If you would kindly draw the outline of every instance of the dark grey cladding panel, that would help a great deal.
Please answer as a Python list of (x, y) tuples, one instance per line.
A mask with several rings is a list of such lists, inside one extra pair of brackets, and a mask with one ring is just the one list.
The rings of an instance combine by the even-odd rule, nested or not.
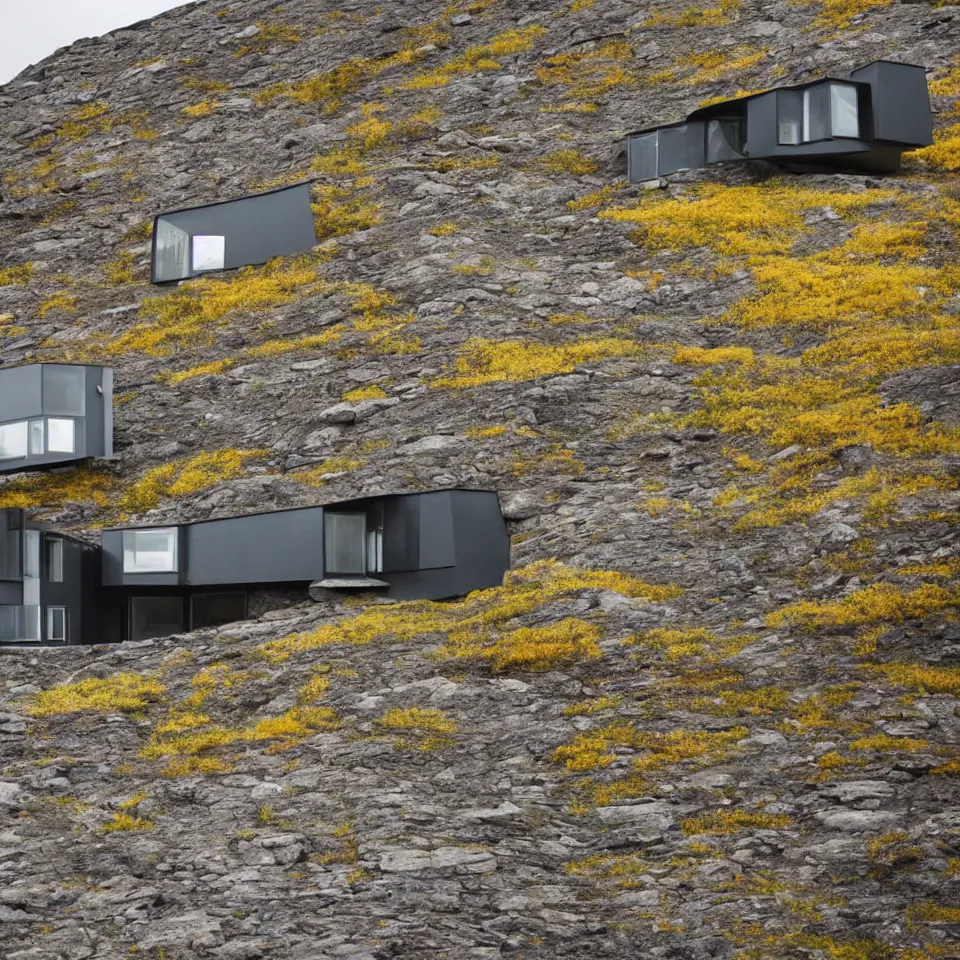
[(457, 595), (463, 595), (475, 590), (501, 585), (504, 575), (510, 564), (510, 537), (501, 512), (498, 494), (488, 491), (452, 491), (451, 496), (454, 518), (454, 527), (457, 545)]
[(418, 570), (420, 562), (420, 496), (406, 496), (386, 497), (383, 503), (383, 573), (391, 573)]
[(104, 530), (101, 536), (102, 580), (103, 586), (118, 586), (123, 584), (123, 538), (121, 530)]
[(657, 131), (631, 135), (628, 140), (628, 179), (632, 182), (640, 182), (657, 179), (659, 175), (657, 162), (658, 150), (657, 144), (659, 135)]
[(316, 243), (315, 227), (310, 204), (310, 184), (302, 184), (289, 188), (212, 205), (158, 215), (154, 230), (153, 283), (180, 279), (206, 271), (191, 270), (190, 263), (177, 275), (168, 275), (158, 267), (157, 229), (162, 227), (161, 221), (184, 233), (190, 238), (199, 235), (224, 238), (222, 270), (264, 262), (274, 257), (307, 250)]
[(323, 507), (290, 510), (190, 524), (185, 528), (187, 575), (185, 582), (190, 585), (204, 585), (311, 581), (323, 577)]
[(22, 418), (38, 416), (42, 414), (42, 365), (35, 365), (0, 369), (0, 423), (18, 420)]
[(747, 104), (747, 136), (744, 153), (749, 157), (769, 157), (776, 153), (778, 145), (778, 134), (777, 91), (772, 91), (763, 95), (752, 98)]
[(925, 69), (919, 66), (880, 61), (851, 72), (851, 79), (871, 84), (873, 112), (873, 139), (896, 142), (909, 146), (925, 146), (932, 143), (932, 120)]
[(704, 126), (703, 122), (692, 122), (686, 124), (662, 128), (659, 133), (658, 172), (662, 177), (682, 169), (696, 169), (705, 165)]
[(458, 551), (455, 546), (451, 497), (451, 491), (425, 493), (419, 496), (420, 521), (419, 526), (419, 569), (424, 570), (454, 566), (457, 562)]

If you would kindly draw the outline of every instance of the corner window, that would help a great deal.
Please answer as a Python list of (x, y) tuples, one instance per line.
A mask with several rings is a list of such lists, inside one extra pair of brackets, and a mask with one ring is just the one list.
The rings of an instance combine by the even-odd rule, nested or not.
[(356, 575), (361, 576), (366, 574), (366, 513), (345, 513), (324, 511), (324, 546), (325, 550), (324, 567), (324, 575)]
[(795, 145), (838, 137), (858, 138), (859, 132), (858, 94), (856, 85), (847, 83), (823, 82), (806, 88), (801, 91), (791, 90), (781, 91), (777, 93), (778, 143), (782, 145)]
[(67, 611), (65, 607), (46, 607), (46, 640), (50, 642), (66, 642), (67, 636)]
[(63, 539), (48, 536), (45, 541), (46, 553), (45, 559), (46, 573), (46, 581), (51, 582), (63, 582)]
[(75, 421), (71, 419), (59, 419), (51, 418), (47, 420), (48, 443), (47, 448), (49, 453), (76, 453)]
[(0, 425), (0, 460), (22, 458), (27, 456), (28, 448), (28, 426), (26, 421)]
[(135, 597), (130, 599), (130, 617), (129, 632), (130, 640), (134, 642), (165, 637), (183, 631), (183, 604), (180, 597), (160, 596), (158, 597)]
[(174, 527), (145, 530), (123, 531), (123, 572), (127, 574), (148, 573), (175, 573), (178, 569), (177, 543), (179, 531)]

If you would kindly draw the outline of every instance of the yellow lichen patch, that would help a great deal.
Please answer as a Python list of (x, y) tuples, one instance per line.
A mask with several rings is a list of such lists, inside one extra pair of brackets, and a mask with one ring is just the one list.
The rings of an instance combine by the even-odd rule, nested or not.
[[(407, 641), (433, 634), (446, 635), (448, 652), (455, 656), (457, 649), (486, 650), (496, 643), (500, 626), (515, 618), (532, 613), (551, 600), (585, 589), (609, 589), (633, 598), (661, 602), (681, 594), (680, 588), (673, 586), (656, 586), (618, 572), (577, 570), (552, 561), (543, 561), (509, 572), (503, 586), (475, 592), (462, 600), (450, 603), (410, 602), (384, 607), (373, 605), (359, 614), (335, 624), (326, 624), (309, 633), (301, 633), (265, 643), (258, 650), (268, 662), (282, 662), (294, 654), (337, 644), (364, 645), (380, 638)], [(570, 641), (589, 644), (589, 635), (580, 633), (575, 641), (571, 632)]]
[(264, 449), (244, 450), (222, 449), (165, 464), (149, 471), (125, 491), (118, 504), (120, 510), (132, 513), (142, 513), (155, 507), (162, 498), (187, 496), (244, 475), (248, 462), (269, 456), (269, 451)]
[(368, 103), (361, 106), (362, 119), (347, 127), (346, 132), (347, 136), (357, 142), (358, 146), (365, 150), (373, 149), (383, 143), (389, 135), (393, 126), (392, 122), (384, 119), (381, 115), (388, 109), (384, 104), (376, 103)]
[(45, 318), (51, 311), (75, 312), (76, 308), (76, 298), (65, 291), (58, 291), (51, 296), (45, 299), (39, 306), (37, 310), (37, 316), (41, 319)]
[(564, 709), (564, 716), (591, 716), (609, 709), (613, 709), (620, 705), (623, 699), (621, 695), (614, 696), (604, 696), (572, 704)]
[(790, 0), (793, 6), (803, 7), (814, 6), (818, 11), (814, 24), (822, 29), (843, 30), (851, 26), (854, 19), (870, 11), (887, 7), (891, 4), (892, 0)]
[(244, 43), (235, 53), (235, 57), (241, 57), (253, 52), (264, 53), (274, 46), (295, 44), (302, 39), (299, 30), (295, 27), (289, 24), (257, 22), (258, 32)]
[(910, 619), (918, 619), (960, 607), (960, 589), (949, 589), (935, 585), (924, 585), (909, 592), (889, 583), (876, 583), (834, 601), (800, 601), (786, 606), (768, 615), (765, 620), (769, 626), (796, 625), (810, 632), (820, 629), (839, 629), (888, 623), (898, 623)]
[(937, 170), (952, 171), (960, 170), (960, 124), (954, 124), (935, 131), (934, 142), (931, 146), (912, 152), (909, 157), (918, 161), (924, 165)]
[(310, 205), (313, 211), (317, 236), (320, 241), (374, 227), (381, 222), (380, 204), (369, 202), (354, 190), (335, 186), (315, 186), (312, 192), (315, 201)]
[(716, 636), (704, 628), (693, 628), (681, 630), (657, 628), (624, 639), (626, 645), (637, 645), (663, 651), (668, 661), (675, 661), (691, 657), (699, 657), (709, 652), (718, 642)]
[(104, 277), (107, 283), (112, 286), (119, 286), (134, 283), (137, 279), (134, 270), (135, 265), (133, 253), (127, 252), (121, 252), (117, 257), (107, 263), (103, 268)]
[(29, 262), (22, 265), (0, 269), (0, 287), (7, 286), (25, 286), (31, 279), (33, 272), (33, 264)]
[(752, 349), (747, 347), (732, 347), (707, 348), (693, 347), (678, 347), (674, 350), (672, 358), (673, 362), (679, 364), (700, 366), (705, 364), (710, 366), (730, 363), (743, 364), (752, 364), (754, 360), (754, 353)]
[(286, 339), (276, 339), (263, 342), (244, 351), (243, 357), (248, 359), (272, 358), (295, 352), (314, 350), (334, 342), (340, 338), (342, 332), (339, 325), (328, 329), (322, 333)]
[(895, 737), (884, 734), (875, 735), (861, 738), (850, 743), (849, 748), (854, 751), (870, 751), (887, 752), (894, 751), (915, 752), (927, 749), (927, 741), (918, 739), (903, 737)]
[(634, 57), (633, 47), (621, 40), (605, 41), (592, 49), (558, 54), (545, 60), (536, 70), (537, 79), (546, 86), (561, 86), (565, 103), (558, 109), (562, 112), (594, 112), (597, 108), (597, 101), (611, 91), (620, 87), (637, 85), (637, 76), (629, 69)]
[(573, 343), (554, 346), (517, 340), (499, 341), (472, 338), (463, 346), (459, 357), (455, 360), (451, 373), (431, 381), (430, 387), (456, 389), (504, 381), (523, 381), (573, 372), (578, 365), (616, 357), (637, 356), (643, 349), (633, 341), (612, 338), (586, 339)]
[(419, 75), (398, 85), (400, 90), (413, 90), (428, 89), (445, 86), (458, 76), (482, 71), (499, 70), (502, 66), (497, 58), (516, 55), (530, 50), (535, 40), (548, 31), (543, 27), (534, 25), (517, 30), (509, 30), (494, 37), (485, 44), (468, 47), (465, 51), (434, 70)]
[(281, 739), (286, 740), (300, 740), (316, 732), (339, 729), (340, 724), (335, 711), (330, 707), (298, 706), (277, 717), (269, 718), (260, 721), (244, 734), (245, 739), (256, 741)]
[[(268, 310), (289, 302), (306, 292), (317, 280), (316, 267), (300, 262), (285, 264), (281, 261), (273, 261), (262, 268), (245, 267), (230, 279), (201, 278), (184, 284), (169, 294), (148, 298), (142, 302), (140, 309), (141, 322), (116, 338), (99, 345), (99, 350), (108, 356), (139, 352), (154, 356), (165, 356), (182, 347), (212, 343), (214, 330), (236, 313)], [(98, 351), (96, 347), (91, 347), (88, 352), (95, 355)]]
[(601, 633), (598, 626), (576, 618), (568, 618), (544, 627), (521, 628), (503, 633), (491, 643), (486, 637), (468, 632), (456, 632), (450, 635), (448, 643), (437, 652), (440, 657), (466, 658), (489, 663), (495, 673), (511, 669), (532, 670), (547, 670), (581, 661), (598, 659), (603, 655), (598, 643)]
[(231, 86), (228, 82), (222, 81), (217, 81), (191, 77), (179, 78), (178, 83), (182, 86), (195, 92), (201, 94), (220, 94), (229, 92)]
[(457, 223), (452, 221), (447, 221), (432, 228), (428, 232), (430, 235), (439, 237), (448, 236), (454, 234), (459, 228)]
[(39, 692), (30, 699), (27, 711), (31, 716), (46, 717), (75, 712), (92, 712), (108, 714), (140, 712), (159, 699), (166, 690), (165, 685), (150, 675), (133, 673), (121, 673), (107, 678), (91, 678), (57, 686)]
[(767, 54), (766, 50), (742, 46), (729, 50), (714, 50), (686, 55), (680, 58), (674, 66), (674, 70), (684, 70), (692, 68), (693, 72), (683, 78), (682, 83), (687, 86), (705, 86), (731, 74), (741, 76), (762, 62)]
[(0, 487), (0, 509), (11, 508), (27, 509), (41, 507), (59, 507), (67, 503), (107, 506), (110, 499), (110, 494), (114, 487), (114, 481), (109, 474), (97, 472), (87, 467), (82, 467), (68, 473), (53, 474), (14, 480)]
[(298, 692), (297, 697), (298, 703), (308, 705), (313, 704), (323, 696), (330, 685), (331, 680), (327, 677), (319, 674), (310, 679), (307, 683), (302, 686)]
[(700, 834), (721, 835), (737, 833), (745, 829), (781, 829), (790, 825), (792, 821), (790, 817), (784, 814), (770, 814), (759, 812), (720, 809), (681, 821), (681, 828), (686, 835), (696, 835)]
[(678, 13), (669, 12), (663, 9), (656, 9), (639, 25), (644, 28), (655, 27), (683, 27), (706, 26), (721, 26), (730, 22), (742, 6), (742, 0), (721, 0), (716, 6), (690, 6)]
[(888, 663), (869, 667), (882, 675), (893, 685), (911, 689), (923, 694), (949, 694), (955, 697), (960, 697), (960, 668), (947, 666), (935, 667), (922, 664), (900, 663)]
[(376, 721), (377, 725), (387, 730), (413, 730), (419, 732), (444, 733), (454, 733), (457, 728), (456, 722), (437, 709), (433, 708), (410, 707), (393, 709), (382, 716)]
[(185, 370), (160, 374), (158, 379), (170, 385), (175, 385), (197, 377), (219, 374), (225, 372), (235, 365), (235, 360), (226, 359), (206, 363)]
[(507, 432), (508, 427), (501, 425), (494, 425), (486, 427), (481, 426), (469, 428), (465, 431), (465, 436), (471, 439), (486, 439), (500, 436)]
[(355, 388), (345, 392), (341, 399), (346, 402), (357, 402), (374, 399), (385, 399), (388, 395), (382, 388), (375, 384), (370, 386)]
[[(338, 178), (354, 178), (361, 177), (366, 172), (367, 166), (360, 158), (359, 152), (355, 146), (346, 146), (329, 150), (315, 158), (312, 162), (309, 171), (331, 177)], [(297, 180), (301, 179), (298, 175)]]
[(219, 101), (211, 99), (206, 99), (194, 105), (182, 108), (181, 112), (192, 119), (195, 119), (207, 116), (211, 114), (222, 105)]
[(637, 225), (633, 238), (648, 250), (682, 251), (704, 246), (719, 256), (754, 256), (786, 253), (792, 244), (806, 229), (802, 215), (805, 210), (827, 206), (844, 215), (889, 198), (892, 194), (888, 191), (866, 191), (862, 193), (847, 193), (794, 187), (776, 179), (760, 185), (729, 187), (713, 184), (703, 185), (678, 198), (650, 198), (633, 207), (604, 210), (598, 216)]
[(511, 472), (514, 477), (533, 475), (541, 476), (549, 473), (582, 476), (586, 471), (586, 465), (576, 459), (573, 450), (561, 444), (551, 444), (546, 449), (538, 451), (533, 455), (527, 456), (516, 450), (514, 459), (511, 465)]
[(547, 154), (540, 158), (537, 165), (539, 168), (555, 174), (568, 174), (576, 176), (594, 174), (599, 168), (597, 161), (575, 149), (567, 148)]
[(305, 470), (292, 472), (288, 475), (293, 479), (308, 486), (319, 487), (324, 486), (330, 477), (354, 471), (364, 466), (364, 461), (343, 457), (338, 457), (329, 459), (315, 467)]
[(112, 819), (101, 828), (104, 833), (119, 832), (149, 831), (155, 828), (155, 823), (148, 819), (140, 817), (136, 817), (120, 811), (114, 813)]

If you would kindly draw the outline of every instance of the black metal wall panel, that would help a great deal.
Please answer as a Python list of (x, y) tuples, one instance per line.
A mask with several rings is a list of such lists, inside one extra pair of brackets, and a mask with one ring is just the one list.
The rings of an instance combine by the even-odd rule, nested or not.
[(384, 499), (383, 510), (383, 573), (392, 573), (418, 570), (420, 565), (420, 495), (388, 497)]
[(323, 577), (323, 507), (316, 507), (202, 522), (186, 526), (186, 583), (192, 586), (206, 585), (309, 581)]
[(925, 69), (918, 66), (881, 61), (877, 61), (851, 73), (853, 79), (870, 83), (873, 91), (873, 135), (875, 139), (891, 141), (911, 146), (924, 146), (932, 143), (932, 120)]
[(454, 566), (457, 561), (457, 553), (455, 547), (451, 499), (452, 491), (423, 493), (419, 497), (420, 522), (419, 547), (419, 568), (423, 570)]
[(451, 491), (458, 562), (456, 568), (456, 595), (463, 595), (477, 589), (484, 589), (500, 585), (510, 565), (510, 538), (501, 511), (498, 494), (488, 491), (461, 491)]
[[(156, 219), (165, 221), (192, 237), (198, 235), (225, 237), (223, 270), (262, 263), (276, 256), (286, 255), (309, 249), (316, 243), (315, 227), (310, 204), (310, 184), (301, 184), (296, 186), (226, 202), (162, 214)], [(153, 282), (159, 282), (156, 271), (156, 250), (154, 250)], [(183, 276), (197, 275), (197, 270)]]
[(704, 124), (699, 121), (685, 124), (662, 128), (659, 133), (658, 174), (665, 176), (682, 169), (695, 169), (705, 165)]
[(628, 179), (633, 182), (640, 182), (657, 179), (659, 175), (658, 168), (658, 131), (636, 134), (628, 137)]

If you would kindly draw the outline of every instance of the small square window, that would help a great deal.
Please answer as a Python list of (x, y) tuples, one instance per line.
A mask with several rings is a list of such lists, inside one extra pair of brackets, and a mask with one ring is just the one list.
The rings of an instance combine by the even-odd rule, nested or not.
[(26, 457), (28, 449), (28, 426), (26, 421), (0, 425), (0, 460)]
[(46, 607), (46, 639), (50, 642), (65, 642), (67, 635), (67, 611), (65, 607)]
[(203, 235), (195, 235), (192, 240), (193, 268), (194, 272), (224, 269), (225, 261), (225, 236)]
[(51, 418), (47, 420), (48, 440), (48, 453), (76, 453), (75, 421), (71, 419), (59, 419)]
[(32, 456), (42, 455), (45, 451), (45, 424), (43, 420), (34, 420), (29, 422), (29, 454)]
[(176, 573), (178, 568), (177, 546), (178, 532), (177, 528), (159, 528), (148, 530), (123, 531), (123, 573)]
[(49, 537), (46, 540), (46, 555), (45, 559), (46, 571), (46, 578), (48, 582), (63, 582), (63, 540), (59, 538)]

